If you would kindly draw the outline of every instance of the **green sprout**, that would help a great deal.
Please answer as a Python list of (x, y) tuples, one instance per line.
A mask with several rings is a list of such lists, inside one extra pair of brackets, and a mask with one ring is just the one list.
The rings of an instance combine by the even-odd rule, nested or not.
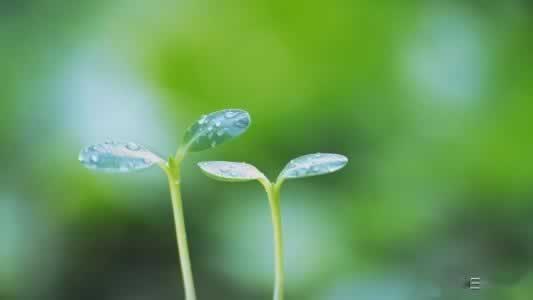
[(246, 163), (237, 162), (215, 161), (200, 162), (198, 165), (207, 176), (217, 180), (229, 182), (243, 182), (255, 180), (259, 181), (265, 189), (267, 194), (271, 210), (274, 238), (275, 267), (274, 300), (283, 300), (284, 290), (283, 249), (282, 227), (280, 203), (280, 190), (283, 183), (286, 179), (302, 178), (326, 174), (334, 172), (342, 168), (347, 164), (348, 160), (345, 156), (337, 154), (316, 153), (302, 156), (290, 161), (281, 172), (275, 182), (271, 182), (266, 176), (255, 167)]
[(251, 122), (250, 116), (246, 111), (237, 109), (227, 109), (202, 116), (199, 120), (190, 126), (185, 134), (181, 145), (178, 149), (176, 155), (165, 161), (160, 157), (139, 144), (131, 142), (121, 142), (111, 141), (90, 146), (82, 150), (79, 155), (79, 161), (86, 167), (93, 170), (114, 173), (124, 173), (148, 168), (157, 165), (165, 172), (168, 178), (173, 209), (179, 255), (185, 292), (186, 300), (195, 300), (196, 296), (187, 241), (181, 193), (181, 164), (187, 153), (205, 150), (214, 147), (240, 135), (246, 131)]

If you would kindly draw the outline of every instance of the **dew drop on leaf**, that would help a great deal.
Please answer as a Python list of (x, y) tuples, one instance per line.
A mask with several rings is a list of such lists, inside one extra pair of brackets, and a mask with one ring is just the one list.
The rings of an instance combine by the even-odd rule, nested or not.
[(230, 119), (236, 116), (238, 113), (232, 110), (229, 110), (224, 113), (224, 117), (228, 118), (229, 119)]
[(126, 146), (129, 150), (136, 151), (140, 150), (140, 146), (135, 143), (131, 142), (128, 142), (126, 145)]
[(234, 123), (235, 126), (240, 128), (244, 128), (248, 127), (249, 123), (249, 120), (247, 119), (240, 119)]

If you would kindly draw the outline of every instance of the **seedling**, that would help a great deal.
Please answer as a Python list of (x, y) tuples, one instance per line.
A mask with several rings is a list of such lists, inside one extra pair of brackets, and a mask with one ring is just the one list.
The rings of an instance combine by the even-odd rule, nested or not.
[(245, 163), (237, 162), (215, 161), (200, 162), (198, 165), (207, 176), (217, 180), (231, 182), (242, 182), (256, 180), (260, 182), (266, 191), (270, 205), (274, 236), (275, 269), (274, 300), (283, 300), (284, 288), (283, 251), (282, 226), (280, 204), (280, 190), (283, 183), (286, 179), (291, 179), (308, 177), (326, 174), (334, 172), (342, 168), (347, 164), (348, 160), (345, 156), (337, 154), (327, 154), (317, 153), (302, 156), (290, 161), (281, 172), (275, 182), (271, 182), (265, 175), (252, 165)]
[(184, 136), (182, 143), (174, 157), (170, 156), (167, 162), (160, 157), (137, 143), (129, 142), (125, 143), (112, 141), (90, 146), (82, 150), (79, 155), (79, 161), (86, 167), (93, 170), (114, 173), (124, 173), (148, 168), (157, 165), (167, 174), (172, 202), (181, 269), (185, 291), (186, 300), (195, 300), (196, 298), (187, 241), (184, 216), (180, 189), (181, 185), (181, 164), (187, 153), (205, 150), (214, 147), (240, 135), (246, 131), (251, 122), (250, 115), (245, 111), (237, 109), (228, 109), (204, 115), (196, 122), (189, 127)]

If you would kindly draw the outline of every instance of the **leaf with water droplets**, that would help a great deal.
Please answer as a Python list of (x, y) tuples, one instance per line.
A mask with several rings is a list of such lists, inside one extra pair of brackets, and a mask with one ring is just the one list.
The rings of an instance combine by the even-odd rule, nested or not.
[(148, 168), (157, 163), (164, 162), (161, 158), (138, 144), (131, 142), (124, 143), (120, 142), (109, 141), (102, 144), (93, 145), (81, 150), (79, 157), (79, 161), (87, 168), (99, 171), (122, 173)]
[(245, 163), (238, 162), (216, 161), (199, 162), (198, 165), (205, 174), (210, 177), (217, 180), (233, 182), (241, 182), (261, 179), (266, 178), (257, 168), (252, 165)]
[(250, 125), (251, 121), (249, 113), (243, 110), (237, 109), (227, 109), (202, 116), (199, 120), (189, 127), (184, 137), (183, 142), (186, 148), (190, 151), (200, 151), (212, 148), (244, 133)]
[(342, 155), (325, 153), (318, 153), (314, 154), (310, 154), (299, 157), (288, 163), (279, 176), (280, 180), (287, 178), (289, 179), (294, 178), (300, 178), (321, 175), (334, 172), (344, 167), (348, 163), (348, 158)]

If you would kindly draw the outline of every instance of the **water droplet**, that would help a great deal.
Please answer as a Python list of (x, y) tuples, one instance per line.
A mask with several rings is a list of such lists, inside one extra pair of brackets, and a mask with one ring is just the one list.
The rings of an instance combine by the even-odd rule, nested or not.
[(211, 132), (213, 130), (213, 126), (209, 126), (207, 129), (208, 132)]
[(222, 123), (220, 120), (217, 120), (215, 123), (215, 127), (220, 127)]
[(92, 154), (90, 157), (90, 161), (93, 163), (97, 163), (98, 161), (98, 156), (96, 154)]
[(126, 145), (126, 148), (132, 151), (137, 151), (141, 149), (140, 146), (132, 142), (128, 142)]
[(218, 130), (216, 134), (218, 135), (216, 136), (222, 136), (225, 132), (225, 130), (223, 129), (219, 129), (221, 130)]
[(240, 119), (236, 122), (234, 124), (236, 127), (243, 128), (247, 127), (249, 124), (249, 120), (247, 118), (244, 118)]
[(239, 112), (232, 111), (228, 111), (224, 113), (224, 116), (229, 119), (232, 118), (234, 118), (238, 113)]

